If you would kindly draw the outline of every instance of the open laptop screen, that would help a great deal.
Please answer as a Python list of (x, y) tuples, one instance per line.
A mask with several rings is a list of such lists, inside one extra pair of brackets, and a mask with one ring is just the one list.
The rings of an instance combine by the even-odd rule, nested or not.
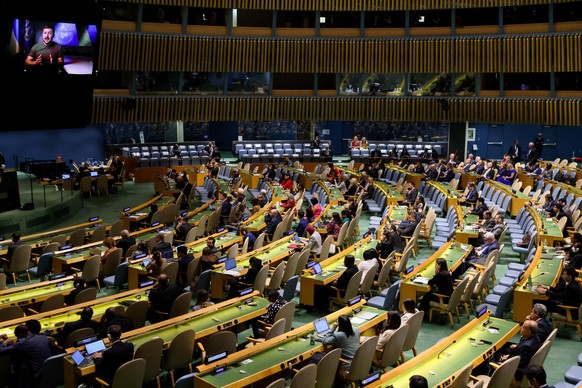
[(329, 331), (330, 328), (327, 320), (324, 316), (323, 318), (317, 320), (313, 322), (317, 334), (322, 335)]
[(225, 270), (230, 270), (236, 268), (236, 259), (234, 258), (230, 258), (226, 260), (225, 265)]
[(322, 273), (322, 269), (320, 263), (317, 263), (312, 266), (312, 270), (315, 275)]
[(105, 345), (103, 341), (104, 340), (97, 340), (97, 341), (90, 343), (86, 344), (85, 347), (87, 354), (90, 355), (97, 352), (100, 352), (106, 349)]

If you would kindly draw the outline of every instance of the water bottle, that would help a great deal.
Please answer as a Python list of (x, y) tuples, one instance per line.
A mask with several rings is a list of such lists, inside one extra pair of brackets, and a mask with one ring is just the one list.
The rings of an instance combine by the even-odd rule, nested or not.
[(310, 338), (310, 345), (315, 345), (315, 338), (313, 333), (311, 333)]

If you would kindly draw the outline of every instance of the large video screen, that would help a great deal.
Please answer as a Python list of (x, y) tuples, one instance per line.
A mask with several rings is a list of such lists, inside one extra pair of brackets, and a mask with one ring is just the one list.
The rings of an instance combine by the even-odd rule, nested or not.
[[(82, 128), (90, 123), (93, 93), (98, 60), (98, 47), (101, 18), (99, 7), (94, 0), (58, 0), (48, 3), (39, 3), (25, 0), (16, 2), (5, 2), (3, 11), (0, 15), (2, 54), (0, 78), (0, 91), (9, 103), (0, 107), (0, 112), (5, 119), (1, 130), (60, 128)], [(30, 114), (16, 114), (29, 111)]]
[(98, 34), (97, 25), (59, 21), (34, 20), (22, 19), (13, 19), (10, 42), (8, 48), (14, 70), (21, 68), (27, 72), (53, 73), (57, 75), (93, 75)]

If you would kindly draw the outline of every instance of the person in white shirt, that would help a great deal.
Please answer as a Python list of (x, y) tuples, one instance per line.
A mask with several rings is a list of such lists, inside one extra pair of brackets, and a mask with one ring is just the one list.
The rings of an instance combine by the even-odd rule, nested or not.
[(401, 326), (406, 324), (409, 319), (416, 313), (419, 311), (416, 307), (416, 303), (413, 299), (409, 298), (406, 298), (402, 303), (402, 305), (404, 312), (402, 316), (401, 317)]
[(358, 270), (362, 271), (361, 283), (363, 282), (369, 270), (371, 270), (377, 264), (377, 271), (379, 268), (379, 263), (377, 259), (377, 253), (375, 249), (367, 249), (363, 254), (363, 259), (357, 264)]
[(321, 253), (322, 243), (322, 238), (319, 232), (318, 233), (312, 225), (308, 225), (306, 229), (306, 231), (309, 235), (310, 236), (308, 242), (306, 244), (311, 246), (311, 252), (312, 252), (318, 255)]

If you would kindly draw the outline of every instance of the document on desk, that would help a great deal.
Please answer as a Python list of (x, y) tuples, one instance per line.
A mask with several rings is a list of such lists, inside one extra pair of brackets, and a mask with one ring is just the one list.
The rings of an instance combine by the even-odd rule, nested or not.
[(415, 283), (427, 285), (429, 280), (428, 278), (419, 276), (419, 277), (414, 278), (413, 281)]
[(234, 270), (226, 270), (228, 271), (224, 271), (224, 274), (230, 275), (236, 277), (240, 276), (240, 273), (238, 271)]
[(373, 312), (364, 312), (360, 314), (359, 313), (358, 318), (361, 318), (365, 320), (370, 320), (378, 316), (378, 314)]
[(356, 325), (360, 325), (367, 321), (366, 320), (359, 317), (352, 317), (351, 319), (351, 323)]

